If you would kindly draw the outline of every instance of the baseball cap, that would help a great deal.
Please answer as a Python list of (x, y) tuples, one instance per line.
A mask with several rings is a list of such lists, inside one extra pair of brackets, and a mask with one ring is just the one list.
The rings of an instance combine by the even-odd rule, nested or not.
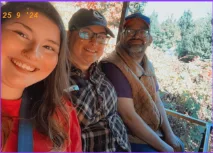
[(113, 33), (107, 26), (107, 22), (104, 16), (99, 12), (95, 10), (91, 9), (89, 10), (84, 8), (80, 8), (76, 13), (74, 13), (69, 22), (69, 30), (73, 30), (75, 28), (80, 28), (78, 29), (85, 27), (95, 25), (99, 25), (105, 27), (107, 34), (108, 34), (114, 38), (115, 37)]
[(150, 26), (150, 18), (140, 13), (135, 13), (130, 15), (126, 17), (125, 16), (124, 28), (127, 24), (128, 23), (132, 20), (130, 19), (138, 18), (142, 20), (146, 23), (149, 28)]

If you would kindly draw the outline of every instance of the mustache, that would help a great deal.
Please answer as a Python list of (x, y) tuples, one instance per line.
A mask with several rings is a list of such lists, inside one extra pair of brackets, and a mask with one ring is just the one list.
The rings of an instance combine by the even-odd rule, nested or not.
[(139, 39), (132, 38), (128, 41), (137, 40), (144, 41), (142, 39), (138, 38)]
[(142, 42), (143, 44), (143, 45), (147, 43), (145, 40), (139, 38), (135, 39), (137, 38), (132, 38), (128, 40), (128, 42), (133, 41), (138, 41), (138, 40)]

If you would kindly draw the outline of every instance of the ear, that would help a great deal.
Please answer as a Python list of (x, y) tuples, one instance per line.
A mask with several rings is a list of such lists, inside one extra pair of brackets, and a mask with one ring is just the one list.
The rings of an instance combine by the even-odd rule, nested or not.
[(150, 45), (153, 41), (153, 39), (151, 35), (150, 34), (149, 39), (148, 45)]
[(122, 40), (120, 39), (124, 37), (123, 29), (123, 27), (119, 35), (119, 41)]

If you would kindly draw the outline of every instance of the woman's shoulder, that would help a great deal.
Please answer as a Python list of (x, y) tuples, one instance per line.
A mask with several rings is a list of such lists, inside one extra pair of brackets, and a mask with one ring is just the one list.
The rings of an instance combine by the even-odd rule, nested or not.
[(59, 121), (64, 123), (67, 124), (67, 122), (70, 122), (70, 119), (76, 116), (77, 116), (76, 110), (71, 101), (72, 100), (67, 99), (69, 98), (63, 97), (61, 103), (56, 109), (54, 115), (55, 118), (59, 120)]
[(67, 107), (70, 111), (71, 116), (72, 115), (76, 115), (77, 114), (76, 109), (73, 104), (71, 100), (67, 100), (66, 98), (65, 103), (65, 107)]
[(77, 117), (77, 110), (75, 106), (73, 105), (72, 101), (66, 98), (64, 98), (64, 105), (68, 113), (69, 119), (72, 123), (73, 124), (74, 123), (75, 124), (79, 124)]
[(67, 151), (76, 152), (82, 152), (82, 148), (81, 135), (81, 130), (77, 116), (77, 114), (76, 110), (71, 101), (66, 99), (65, 102), (66, 107), (69, 107), (70, 109), (69, 124), (69, 128), (68, 132), (70, 135), (70, 139), (72, 143), (71, 144), (67, 149)]
[(8, 100), (1, 98), (1, 109), (3, 113), (4, 114), (8, 116), (14, 117), (18, 117), (19, 115), (20, 108), (22, 99), (21, 98), (16, 100)]
[(79, 122), (77, 116), (76, 110), (72, 103), (72, 101), (65, 97), (63, 97), (62, 100), (62, 105), (59, 106), (56, 110), (55, 116), (59, 122), (57, 123), (60, 125), (64, 128), (67, 133), (69, 137), (69, 141), (67, 141), (67, 145), (66, 150), (68, 152), (82, 152), (81, 133)]
[(60, 106), (61, 108), (56, 109), (56, 113), (54, 115), (56, 118), (60, 123), (60, 124), (66, 128), (68, 128), (67, 130), (71, 128), (73, 128), (73, 126), (78, 129), (80, 128), (79, 126), (78, 117), (77, 119), (77, 114), (76, 110), (71, 101), (65, 98), (62, 101), (62, 106)]

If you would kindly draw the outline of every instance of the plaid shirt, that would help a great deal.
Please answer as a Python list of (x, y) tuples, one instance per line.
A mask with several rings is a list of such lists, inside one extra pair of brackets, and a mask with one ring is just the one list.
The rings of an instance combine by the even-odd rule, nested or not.
[(82, 139), (83, 151), (88, 152), (92, 151), (93, 152), (103, 152), (101, 151), (110, 152), (116, 152), (116, 144), (120, 146), (124, 151), (130, 151), (130, 147), (126, 130), (122, 120), (117, 113), (117, 96), (114, 88), (97, 65), (96, 63), (91, 65), (89, 71), (89, 77), (86, 79), (82, 72), (78, 69), (72, 66), (71, 73), (71, 85), (79, 85), (79, 91), (72, 91), (72, 98), (73, 103), (76, 107), (79, 120), (82, 132)]

